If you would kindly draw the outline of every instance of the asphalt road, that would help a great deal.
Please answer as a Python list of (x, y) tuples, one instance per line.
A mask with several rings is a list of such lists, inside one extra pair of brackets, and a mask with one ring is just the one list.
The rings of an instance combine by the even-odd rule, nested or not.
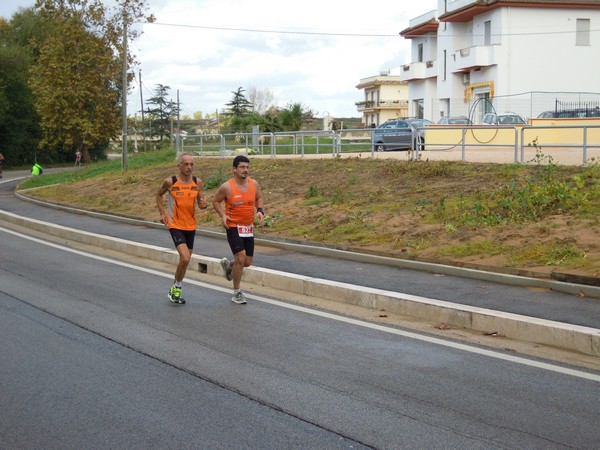
[[(404, 269), (368, 263), (321, 257), (268, 247), (257, 247), (254, 260), (255, 266), (362, 286), (387, 290), (527, 316), (595, 328), (600, 328), (600, 300), (553, 291), (512, 286), (453, 276), (442, 276), (438, 273)], [(135, 242), (141, 242), (171, 249), (172, 241), (166, 229), (131, 225), (81, 214), (68, 213), (18, 199), (11, 193), (17, 181), (9, 181), (9, 177), (26, 175), (9, 172), (0, 184), (0, 209), (16, 214), (73, 228), (121, 238)], [(194, 252), (216, 258), (231, 255), (225, 237), (215, 238), (199, 236), (196, 241)]]
[[(280, 298), (253, 296), (247, 306), (229, 303), (230, 292), (219, 285), (190, 280), (186, 285), (187, 305), (177, 307), (165, 300), (172, 273), (129, 264), (52, 244), (0, 227), (0, 393), (0, 448), (500, 448), (597, 448), (600, 437), (597, 421), (600, 411), (600, 373), (462, 344), (390, 326), (379, 326), (316, 310), (299, 308)], [(314, 257), (264, 248), (256, 263), (268, 267), (406, 291), (445, 299), (514, 308), (596, 325), (599, 317), (588, 300), (553, 292), (538, 292), (470, 280)], [(0, 208), (73, 227), (170, 247), (170, 239), (165, 231), (65, 213), (17, 200), (10, 194), (11, 182), (0, 184)], [(200, 238), (198, 251), (217, 257), (228, 251), (224, 240)]]
[(1, 393), (0, 448), (456, 448), (471, 449), (544, 448), (597, 448), (600, 432), (597, 425), (600, 412), (600, 374), (428, 337), (392, 327), (379, 327), (315, 310), (297, 308), (282, 299), (253, 296), (246, 306), (231, 304), (229, 289), (201, 282), (188, 281), (188, 304), (177, 307), (166, 300), (164, 286), (170, 282), (171, 274), (47, 243), (11, 230), (0, 229), (0, 370)]

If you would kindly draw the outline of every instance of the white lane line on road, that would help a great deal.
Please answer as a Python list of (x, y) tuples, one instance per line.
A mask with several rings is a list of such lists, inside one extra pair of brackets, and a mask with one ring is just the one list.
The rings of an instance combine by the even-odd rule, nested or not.
[[(563, 374), (593, 381), (600, 382), (600, 374), (591, 373), (512, 355), (502, 353), (469, 345), (407, 331), (334, 314), (259, 296), (245, 293), (248, 298), (268, 304), (361, 327), (434, 344), (497, 359)], [(66, 247), (62, 245), (44, 241), (40, 239), (22, 234), (6, 228), (0, 227), (0, 231), (47, 246), (111, 264), (166, 278), (172, 278), (172, 274), (159, 271), (97, 255)], [(186, 283), (221, 292), (231, 293), (231, 288), (224, 288), (196, 280), (186, 279)]]
[[(11, 182), (17, 180), (25, 179), (26, 178), (30, 178), (26, 176), (21, 176), (23, 177), (6, 178), (0, 179), (0, 184)], [(12, 192), (10, 192), (11, 194), (12, 196)]]

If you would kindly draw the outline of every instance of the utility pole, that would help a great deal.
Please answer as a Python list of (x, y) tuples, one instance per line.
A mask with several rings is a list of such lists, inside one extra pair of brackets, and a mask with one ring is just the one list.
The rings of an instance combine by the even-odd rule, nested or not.
[(122, 136), (122, 143), (123, 147), (122, 152), (122, 170), (126, 172), (128, 163), (127, 160), (127, 91), (128, 84), (127, 86), (127, 15), (125, 10), (123, 10), (123, 47), (122, 62), (123, 66), (122, 73), (122, 111), (123, 115)]
[[(173, 101), (171, 98), (169, 106), (170, 131), (170, 135), (171, 147), (172, 149), (174, 139), (173, 136), (173, 116), (172, 112), (173, 106)], [(177, 153), (177, 149), (176, 147), (176, 151)]]
[(139, 71), (139, 85), (140, 93), (141, 111), (142, 123), (143, 143), (143, 147), (145, 153), (147, 150), (146, 145), (145, 128), (144, 113), (143, 94), (142, 89), (142, 85), (141, 68)]
[(177, 137), (176, 135), (177, 142), (176, 147), (176, 152), (182, 151), (181, 146), (181, 134), (180, 113), (180, 106), (179, 89), (177, 89)]

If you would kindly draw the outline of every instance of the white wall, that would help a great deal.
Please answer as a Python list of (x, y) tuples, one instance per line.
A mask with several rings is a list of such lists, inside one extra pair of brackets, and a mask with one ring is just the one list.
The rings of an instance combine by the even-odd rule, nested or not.
[(503, 40), (503, 46), (510, 64), (506, 69), (508, 73), (507, 83), (501, 85), (498, 94), (518, 93), (529, 91), (559, 91), (600, 92), (600, 33), (590, 31), (590, 46), (576, 46), (576, 18), (591, 18), (591, 30), (600, 30), (600, 10), (577, 10), (526, 8), (505, 8), (502, 20), (504, 33), (509, 34)]
[(429, 36), (425, 36), (412, 39), (411, 48), (411, 62), (418, 62), (418, 48), (419, 44), (423, 44), (423, 62), (431, 60), (435, 60), (437, 57), (437, 36)]
[[(439, 104), (429, 107), (438, 99), (449, 99), (455, 101), (464, 97), (465, 87), (462, 82), (462, 74), (452, 74), (453, 54), (463, 49), (484, 45), (484, 22), (491, 21), (491, 44), (489, 48), (494, 64), (470, 72), (470, 83), (494, 83), (494, 98), (512, 96), (523, 93), (538, 92), (591, 92), (600, 93), (600, 16), (600, 10), (520, 7), (501, 7), (475, 17), (472, 22), (439, 24), (438, 37), (425, 36), (412, 39), (412, 63), (418, 61), (418, 44), (424, 43), (423, 61), (436, 59), (437, 78), (411, 81), (409, 87), (409, 113), (414, 116), (413, 99), (424, 98), (425, 117), (436, 121), (439, 115)], [(576, 46), (576, 22), (578, 18), (590, 18), (590, 46)], [(526, 117), (525, 110), (531, 112), (531, 103), (519, 98), (499, 100), (503, 110), (515, 111)], [(449, 10), (461, 5), (476, 2), (465, 0), (448, 1)], [(443, 76), (444, 65), (443, 54), (445, 49), (448, 60), (446, 81)], [(444, 0), (439, 0), (438, 13), (444, 13)]]

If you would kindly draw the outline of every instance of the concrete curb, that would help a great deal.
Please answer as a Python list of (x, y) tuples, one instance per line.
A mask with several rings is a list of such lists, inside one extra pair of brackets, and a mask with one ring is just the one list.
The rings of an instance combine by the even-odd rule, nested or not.
[[(592, 328), (568, 324), (480, 308), (383, 290), (363, 287), (305, 276), (291, 274), (269, 269), (251, 267), (244, 270), (244, 282), (271, 287), (308, 296), (343, 302), (374, 309), (398, 313), (424, 320), (443, 323), (463, 328), (481, 331), (494, 330), (507, 337), (566, 349), (593, 356), (600, 356), (600, 330)], [(88, 232), (18, 216), (9, 212), (0, 210), (0, 220), (58, 237), (151, 260), (169, 263), (175, 265), (178, 257), (176, 251), (154, 246)], [(222, 271), (218, 259), (193, 254), (191, 267), (197, 267), (202, 272), (214, 275), (221, 275)], [(583, 287), (577, 286), (578, 293)]]
[[(376, 264), (399, 268), (473, 279), (495, 283), (522, 287), (541, 288), (574, 295), (582, 295), (593, 298), (600, 298), (600, 287), (553, 280), (529, 276), (502, 273), (450, 265), (381, 256), (324, 247), (275, 240), (263, 239), (256, 237), (255, 242), (259, 245), (318, 256), (322, 256), (358, 262)], [(42, 201), (26, 195), (21, 191), (14, 194), (21, 199), (56, 209), (127, 223), (161, 229), (165, 226), (158, 223), (127, 217), (86, 210)], [(196, 234), (203, 236), (224, 238), (224, 233), (209, 230), (199, 229)]]

